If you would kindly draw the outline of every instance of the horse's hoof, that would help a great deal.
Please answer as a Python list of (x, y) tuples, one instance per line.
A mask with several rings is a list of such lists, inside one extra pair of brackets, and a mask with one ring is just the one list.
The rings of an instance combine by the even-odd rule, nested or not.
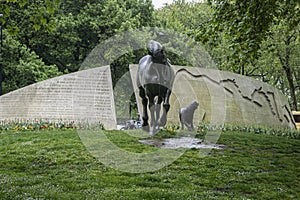
[(162, 127), (166, 125), (166, 120), (159, 119), (158, 124), (161, 128)]
[(150, 135), (152, 136), (156, 135), (158, 131), (156, 130), (150, 130)]
[(151, 128), (150, 131), (150, 135), (153, 136), (157, 134), (160, 130), (160, 128), (158, 127), (154, 128)]
[(150, 132), (149, 130), (150, 136), (154, 136), (155, 135), (155, 131), (153, 127), (150, 127)]
[(147, 132), (149, 132), (150, 128), (149, 130), (149, 126), (143, 126), (142, 129), (143, 130)]

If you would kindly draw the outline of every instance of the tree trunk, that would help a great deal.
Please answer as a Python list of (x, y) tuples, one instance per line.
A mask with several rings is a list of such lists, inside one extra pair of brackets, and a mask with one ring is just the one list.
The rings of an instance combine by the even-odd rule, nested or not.
[(280, 54), (278, 51), (278, 56), (282, 65), (282, 66), (284, 70), (285, 71), (289, 86), (291, 99), (292, 100), (291, 109), (297, 111), (297, 100), (295, 92), (295, 87), (293, 77), (293, 72), (291, 68), (289, 63), (290, 59), (290, 47), (289, 47), (291, 40), (292, 36), (288, 36), (286, 39), (285, 44), (285, 56), (280, 56)]
[(289, 66), (283, 66), (284, 70), (285, 70), (286, 74), (290, 89), (290, 93), (292, 101), (292, 110), (295, 110), (296, 112), (297, 108), (297, 101), (295, 93), (295, 88), (293, 80), (293, 75)]

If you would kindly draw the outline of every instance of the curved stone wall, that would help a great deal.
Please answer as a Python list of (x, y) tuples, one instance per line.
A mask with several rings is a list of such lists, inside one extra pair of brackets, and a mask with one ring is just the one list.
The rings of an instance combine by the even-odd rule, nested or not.
[[(168, 115), (168, 124), (179, 124), (179, 109), (185, 107), (196, 99), (200, 104), (194, 115), (194, 124), (196, 125), (202, 122), (217, 124), (223, 124), (256, 125), (272, 127), (281, 127), (295, 129), (295, 123), (286, 97), (279, 91), (270, 85), (254, 79), (236, 74), (210, 69), (190, 67), (173, 66), (176, 76), (170, 101), (171, 105), (170, 111)], [(37, 83), (23, 88), (4, 95), (0, 97), (0, 121), (7, 120), (31, 120), (89, 122), (99, 122), (103, 123), (105, 128), (110, 129), (116, 129), (115, 98), (119, 98), (118, 95), (114, 97), (112, 85), (110, 66), (104, 66), (65, 75)], [(135, 81), (137, 65), (131, 65), (130, 70), (133, 87), (131, 91), (135, 91), (139, 108), (141, 108), (141, 103), (138, 94)], [(129, 83), (127, 87), (131, 87)]]
[[(228, 72), (216, 70), (193, 67), (172, 66), (176, 74), (170, 101), (171, 107), (168, 116), (168, 124), (179, 124), (179, 116), (178, 118), (179, 109), (185, 107), (196, 99), (200, 104), (194, 115), (194, 124), (196, 125), (202, 122), (217, 124), (232, 124), (273, 127), (279, 127), (295, 129), (295, 123), (286, 97), (277, 89), (265, 83), (248, 77)], [(137, 65), (130, 66), (135, 91), (138, 91), (135, 84), (135, 76), (137, 69)], [(137, 98), (139, 108), (141, 108), (141, 100)]]

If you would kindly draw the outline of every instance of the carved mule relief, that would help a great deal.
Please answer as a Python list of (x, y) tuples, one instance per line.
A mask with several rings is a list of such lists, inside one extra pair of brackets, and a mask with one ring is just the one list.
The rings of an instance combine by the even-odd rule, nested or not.
[(194, 117), (194, 113), (197, 108), (198, 108), (199, 104), (197, 101), (194, 101), (185, 108), (181, 108), (179, 112), (179, 116), (181, 124), (181, 130), (185, 129), (184, 128), (184, 126), (186, 126), (190, 132), (191, 131), (194, 130), (193, 121)]

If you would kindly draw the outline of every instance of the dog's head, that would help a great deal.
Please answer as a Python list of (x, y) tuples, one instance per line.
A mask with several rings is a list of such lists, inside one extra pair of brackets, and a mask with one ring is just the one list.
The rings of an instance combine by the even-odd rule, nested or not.
[(193, 101), (187, 108), (191, 110), (196, 110), (198, 108), (199, 104), (197, 101)]

